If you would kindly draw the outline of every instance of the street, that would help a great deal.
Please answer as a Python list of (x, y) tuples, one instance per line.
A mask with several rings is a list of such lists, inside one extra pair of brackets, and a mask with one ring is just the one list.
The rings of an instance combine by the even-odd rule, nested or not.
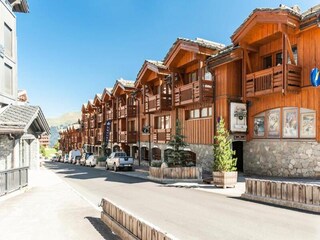
[(210, 193), (193, 189), (166, 187), (160, 184), (136, 178), (131, 177), (105, 170), (60, 163), (46, 163), (47, 168), (53, 171), (85, 199), (97, 207), (104, 196), (126, 210), (147, 221), (180, 239), (291, 239), (298, 239), (311, 240), (320, 238), (320, 219), (319, 215), (267, 205), (247, 201), (237, 198), (233, 198), (218, 194)]

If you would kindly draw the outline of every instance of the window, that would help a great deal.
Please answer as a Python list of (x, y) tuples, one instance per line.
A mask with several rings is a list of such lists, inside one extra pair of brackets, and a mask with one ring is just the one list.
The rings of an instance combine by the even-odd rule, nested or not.
[(263, 69), (266, 69), (272, 67), (272, 56), (270, 55), (271, 56), (267, 56), (263, 58)]
[(185, 117), (186, 115), (186, 119), (191, 119), (204, 118), (212, 116), (212, 108), (210, 107), (207, 107), (203, 108), (195, 109), (187, 111)]
[(5, 67), (5, 75), (4, 80), (2, 84), (2, 92), (4, 92), (6, 94), (12, 95), (13, 93), (13, 84), (12, 73), (12, 69), (9, 65), (5, 64), (4, 63)]
[(128, 121), (128, 131), (130, 132), (135, 131), (135, 121)]
[[(295, 46), (293, 47), (292, 48), (293, 56), (296, 64), (298, 64), (298, 56), (297, 47)], [(288, 63), (291, 64), (290, 56), (288, 56)]]
[(12, 52), (12, 30), (5, 22), (4, 25), (4, 45), (5, 53), (7, 56), (11, 56), (13, 55)]
[(197, 81), (197, 74), (198, 76), (197, 71), (192, 71), (194, 72), (187, 73), (186, 76), (187, 83), (191, 83), (192, 82)]
[(282, 52), (278, 52), (280, 53), (276, 53), (276, 66), (283, 64), (282, 63)]
[(155, 125), (156, 129), (170, 129), (171, 127), (171, 119), (170, 115), (166, 115), (164, 116), (160, 116), (155, 118)]

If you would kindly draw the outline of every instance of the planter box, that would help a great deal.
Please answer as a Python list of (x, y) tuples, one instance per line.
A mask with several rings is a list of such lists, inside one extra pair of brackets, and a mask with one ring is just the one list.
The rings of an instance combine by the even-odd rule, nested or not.
[(169, 168), (149, 167), (149, 176), (154, 178), (163, 179), (201, 179), (201, 169), (197, 167), (179, 167)]
[(213, 172), (213, 184), (217, 186), (218, 187), (224, 187), (222, 188), (231, 187), (235, 187), (235, 186), (237, 182), (238, 172)]

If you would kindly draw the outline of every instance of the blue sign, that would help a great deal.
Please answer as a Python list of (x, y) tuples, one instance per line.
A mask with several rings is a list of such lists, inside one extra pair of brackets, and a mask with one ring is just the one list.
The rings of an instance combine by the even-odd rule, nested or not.
[(105, 132), (105, 144), (108, 145), (109, 140), (110, 136), (111, 126), (111, 121), (113, 120), (108, 120), (106, 121)]
[(319, 70), (318, 68), (314, 68), (311, 70), (310, 79), (312, 86), (315, 86), (316, 87), (320, 85)]

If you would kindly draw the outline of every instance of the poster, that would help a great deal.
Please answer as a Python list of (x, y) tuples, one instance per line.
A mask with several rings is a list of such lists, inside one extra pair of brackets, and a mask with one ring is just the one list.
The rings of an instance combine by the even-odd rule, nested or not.
[(290, 108), (288, 109), (283, 109), (283, 138), (297, 138), (298, 136), (298, 112), (297, 108)]
[(300, 137), (303, 138), (314, 138), (316, 137), (315, 124), (315, 112), (309, 112), (307, 113), (301, 113), (301, 118)]
[(245, 103), (239, 103), (231, 102), (230, 105), (230, 130), (233, 132), (246, 132), (247, 130), (247, 107)]
[(265, 117), (263, 116), (259, 116), (261, 117), (255, 117), (254, 120), (254, 137), (264, 137), (265, 135)]
[(268, 111), (268, 137), (271, 138), (279, 138), (280, 136), (280, 109), (276, 109)]

